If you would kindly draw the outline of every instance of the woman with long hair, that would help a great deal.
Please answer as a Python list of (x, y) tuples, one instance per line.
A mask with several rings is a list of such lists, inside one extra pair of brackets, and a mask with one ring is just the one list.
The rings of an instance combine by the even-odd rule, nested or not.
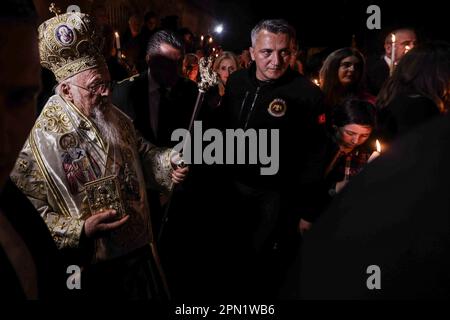
[(385, 84), (378, 95), (377, 106), (380, 110), (380, 133), (385, 141), (389, 141), (400, 135), (438, 115), (448, 112), (450, 105), (450, 44), (446, 42), (430, 42), (418, 46), (411, 50), (404, 56), (396, 67), (391, 78)]
[(213, 66), (213, 71), (217, 72), (219, 76), (219, 83), (218, 87), (220, 96), (223, 96), (225, 92), (225, 86), (228, 78), (230, 74), (239, 69), (239, 61), (234, 53), (228, 51), (224, 51), (220, 56), (215, 59)]
[(209, 89), (205, 96), (205, 102), (200, 113), (200, 117), (203, 121), (205, 127), (221, 127), (223, 119), (222, 112), (224, 111), (220, 108), (223, 97), (225, 93), (225, 88), (229, 75), (239, 69), (239, 63), (237, 57), (232, 52), (224, 51), (215, 60), (212, 69), (218, 74), (219, 80), (218, 85)]
[(329, 116), (333, 108), (345, 99), (349, 97), (355, 97), (369, 102), (375, 104), (375, 97), (371, 96), (365, 89), (364, 77), (365, 75), (365, 60), (361, 52), (356, 49), (348, 47), (339, 49), (331, 53), (325, 60), (319, 73), (320, 81), (320, 86), (325, 96), (325, 104), (328, 116)]

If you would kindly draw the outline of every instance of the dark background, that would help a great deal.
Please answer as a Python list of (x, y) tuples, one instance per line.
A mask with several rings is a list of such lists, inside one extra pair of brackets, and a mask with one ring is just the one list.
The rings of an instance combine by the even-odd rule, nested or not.
[[(296, 0), (253, 1), (239, 0), (222, 1), (202, 0), (195, 0), (198, 5), (209, 8), (214, 16), (224, 24), (225, 32), (218, 38), (225, 49), (239, 51), (246, 47), (250, 46), (250, 31), (255, 24), (262, 19), (271, 18), (283, 18), (289, 21), (297, 30), (297, 37), (302, 48), (315, 47), (333, 47), (337, 48), (351, 45), (352, 35), (355, 35), (357, 46), (364, 51), (381, 50), (384, 37), (391, 29), (400, 26), (410, 26), (416, 29), (420, 39), (431, 39), (450, 40), (449, 31), (449, 12), (444, 8), (443, 1), (432, 0), (424, 1), (398, 1), (340, 0), (332, 1), (310, 0), (306, 1)], [(369, 16), (366, 12), (367, 7), (372, 4), (378, 5), (381, 10), (381, 30), (369, 30), (365, 24)]]

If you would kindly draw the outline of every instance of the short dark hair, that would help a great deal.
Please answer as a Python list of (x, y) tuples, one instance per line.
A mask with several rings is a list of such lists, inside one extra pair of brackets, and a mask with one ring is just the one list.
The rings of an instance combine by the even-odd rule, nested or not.
[(251, 31), (251, 36), (252, 46), (254, 46), (256, 41), (256, 37), (261, 30), (266, 30), (272, 33), (277, 34), (281, 33), (288, 35), (290, 39), (296, 39), (296, 31), (286, 20), (282, 19), (269, 19), (267, 20), (263, 20), (258, 23)]
[(166, 30), (162, 30), (153, 34), (150, 38), (147, 47), (147, 52), (146, 50), (147, 55), (154, 55), (159, 53), (161, 45), (165, 43), (179, 50), (183, 53), (183, 42), (174, 32)]
[(334, 106), (331, 116), (331, 124), (337, 127), (342, 127), (349, 124), (355, 124), (365, 126), (376, 127), (376, 110), (374, 106), (370, 103), (364, 100), (352, 97), (350, 97), (343, 100), (343, 102), (338, 105)]

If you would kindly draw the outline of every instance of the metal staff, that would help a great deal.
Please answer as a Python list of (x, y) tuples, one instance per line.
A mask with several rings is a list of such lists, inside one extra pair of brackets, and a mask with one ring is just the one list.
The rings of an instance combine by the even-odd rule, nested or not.
[[(188, 137), (192, 136), (193, 131), (194, 123), (197, 117), (204, 99), (204, 95), (208, 89), (218, 84), (219, 80), (218, 76), (216, 72), (212, 71), (213, 57), (209, 56), (206, 60), (203, 56), (199, 61), (199, 65), (201, 80), (198, 86), (198, 93), (196, 101), (192, 115), (190, 121), (188, 129)], [(173, 197), (174, 191), (174, 187), (172, 187), (169, 193), (168, 201), (165, 208), (164, 213), (162, 220), (160, 231), (158, 235), (158, 242), (160, 241), (163, 231), (164, 227), (168, 220), (168, 216), (169, 210)], [(180, 151), (180, 155), (182, 158), (182, 154), (187, 146), (188, 140), (185, 136), (183, 147), (184, 148)], [(178, 165), (179, 167), (183, 167), (187, 164), (182, 159)]]

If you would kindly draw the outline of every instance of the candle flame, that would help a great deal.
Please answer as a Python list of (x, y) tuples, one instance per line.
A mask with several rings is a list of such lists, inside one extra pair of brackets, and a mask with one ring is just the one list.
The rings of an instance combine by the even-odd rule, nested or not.
[(205, 40), (204, 39), (204, 37), (205, 36), (201, 35), (201, 41)]
[(394, 45), (396, 41), (396, 37), (394, 33), (392, 33), (391, 36), (391, 40)]
[(114, 32), (116, 38), (120, 37), (119, 36), (119, 34), (116, 30), (116, 32)]
[(408, 45), (406, 45), (405, 48), (405, 54), (410, 50), (410, 46)]
[(377, 152), (381, 153), (381, 145), (378, 139), (376, 141), (376, 146)]
[(320, 83), (318, 79), (313, 79), (313, 82), (318, 86), (320, 86)]

